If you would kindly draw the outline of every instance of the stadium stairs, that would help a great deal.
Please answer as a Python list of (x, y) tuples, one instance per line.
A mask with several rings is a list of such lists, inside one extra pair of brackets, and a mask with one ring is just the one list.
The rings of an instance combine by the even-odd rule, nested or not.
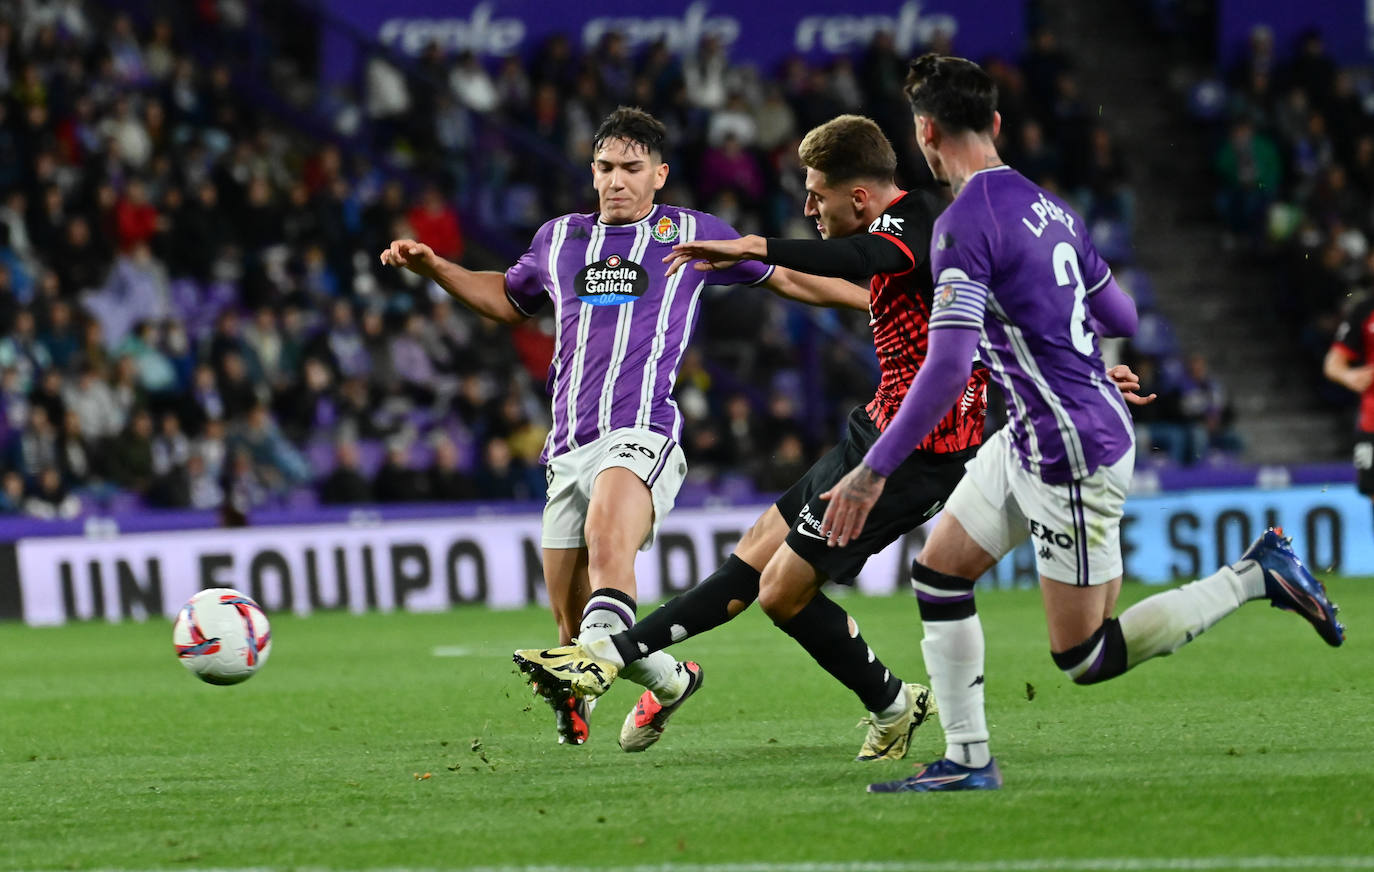
[(1154, 280), (1158, 308), (1174, 328), (1181, 354), (1200, 350), (1231, 393), (1247, 461), (1269, 464), (1327, 461), (1346, 456), (1350, 423), (1346, 415), (1321, 407), (1310, 394), (1311, 373), (1295, 371), (1291, 339), (1280, 324), (1255, 310), (1253, 288), (1267, 288), (1274, 280), (1265, 266), (1251, 258), (1222, 252), (1221, 227), (1213, 212), (1212, 140), (1185, 116), (1175, 77), (1181, 66), (1153, 35), (1147, 12), (1134, 4), (1046, 0), (1040, 6), (1047, 21), (1056, 28), (1061, 45), (1071, 46), (1088, 97), (1102, 106), (1103, 117), (1117, 135), (1137, 193), (1135, 260)]

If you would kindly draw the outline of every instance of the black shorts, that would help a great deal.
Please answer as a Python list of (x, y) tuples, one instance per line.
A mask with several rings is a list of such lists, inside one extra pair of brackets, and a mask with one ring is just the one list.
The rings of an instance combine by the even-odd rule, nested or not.
[(880, 433), (862, 407), (856, 407), (850, 415), (845, 439), (813, 465), (803, 477), (774, 503), (791, 526), (785, 543), (826, 578), (844, 584), (852, 583), (869, 557), (916, 528), (940, 510), (963, 475), (965, 465), (976, 453), (976, 448), (953, 453), (914, 452), (890, 476), (859, 537), (843, 547), (829, 547), (819, 529), (827, 503), (818, 498), (861, 462)]
[(1356, 470), (1358, 491), (1363, 495), (1374, 496), (1374, 432), (1361, 431), (1356, 433), (1356, 438), (1353, 454), (1353, 462)]

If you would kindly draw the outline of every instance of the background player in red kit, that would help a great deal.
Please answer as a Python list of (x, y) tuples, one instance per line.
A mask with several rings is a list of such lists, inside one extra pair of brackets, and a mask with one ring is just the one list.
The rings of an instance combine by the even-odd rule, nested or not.
[(1374, 499), (1374, 298), (1367, 297), (1354, 305), (1339, 327), (1325, 358), (1323, 370), (1327, 378), (1361, 395), (1353, 460), (1357, 473), (1357, 486), (1360, 493)]
[[(824, 668), (854, 692), (870, 712), (869, 730), (858, 759), (899, 759), (906, 754), (911, 733), (929, 715), (929, 692), (923, 685), (904, 684), (874, 655), (846, 611), (820, 591), (825, 580), (851, 581), (869, 557), (931, 517), (942, 507), (983, 437), (986, 371), (975, 371), (959, 401), (895, 475), (900, 481), (883, 495), (875, 522), (845, 548), (829, 549), (819, 528), (826, 493), (866, 452), (895, 413), (925, 355), (933, 285), (927, 261), (931, 229), (942, 204), (932, 194), (902, 191), (894, 181), (896, 158), (891, 146), (873, 120), (848, 114), (813, 129), (800, 144), (799, 156), (806, 169), (806, 215), (816, 218), (821, 240), (765, 239), (757, 236), (679, 244), (670, 259), (670, 274), (694, 259), (698, 270), (726, 269), (743, 260), (756, 260), (814, 274), (870, 280), (870, 317), (882, 378), (872, 402), (851, 412), (846, 437), (756, 521), (726, 563), (697, 587), (676, 598), (626, 632), (582, 645), (519, 652), (517, 658), (536, 665), (540, 681), (563, 681), (575, 693), (597, 695), (610, 686), (592, 676), (611, 675), (631, 662), (732, 619), (754, 600)], [(675, 707), (662, 705), (647, 691), (629, 717), (642, 722), (640, 733), (659, 731)]]

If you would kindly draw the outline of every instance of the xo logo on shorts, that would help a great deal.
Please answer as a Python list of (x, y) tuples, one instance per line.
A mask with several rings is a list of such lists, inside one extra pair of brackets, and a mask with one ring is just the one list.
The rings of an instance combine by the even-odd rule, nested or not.
[(650, 460), (654, 460), (657, 456), (653, 450), (639, 444), (630, 442), (626, 442), (611, 446), (608, 450), (608, 454), (613, 454), (618, 452), (617, 457), (624, 459), (629, 459), (633, 458), (635, 452)]
[(1055, 531), (1046, 525), (1034, 520), (1028, 522), (1030, 532), (1033, 539), (1038, 542), (1044, 542), (1053, 544), (1057, 547), (1067, 549), (1072, 547), (1074, 543), (1073, 537), (1068, 534)]
[(649, 284), (649, 276), (642, 266), (615, 253), (601, 260), (586, 266), (574, 278), (574, 287), (578, 297), (585, 303), (598, 306), (613, 306), (632, 302), (644, 294)]

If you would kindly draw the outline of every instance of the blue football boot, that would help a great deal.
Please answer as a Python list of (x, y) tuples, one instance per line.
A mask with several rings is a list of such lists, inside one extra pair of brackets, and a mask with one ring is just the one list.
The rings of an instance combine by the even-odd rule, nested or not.
[(980, 768), (968, 768), (945, 757), (927, 765), (917, 774), (901, 780), (870, 784), (866, 790), (873, 793), (925, 792), (967, 790), (993, 790), (1001, 788), (1003, 780), (995, 759), (990, 760), (989, 764)]
[(1242, 555), (1241, 560), (1255, 560), (1264, 572), (1266, 596), (1273, 607), (1297, 613), (1311, 623), (1323, 640), (1333, 647), (1341, 645), (1344, 640), (1344, 627), (1336, 619), (1339, 608), (1329, 600), (1322, 582), (1310, 574), (1291, 548), (1291, 538), (1283, 537), (1281, 528), (1270, 528)]

